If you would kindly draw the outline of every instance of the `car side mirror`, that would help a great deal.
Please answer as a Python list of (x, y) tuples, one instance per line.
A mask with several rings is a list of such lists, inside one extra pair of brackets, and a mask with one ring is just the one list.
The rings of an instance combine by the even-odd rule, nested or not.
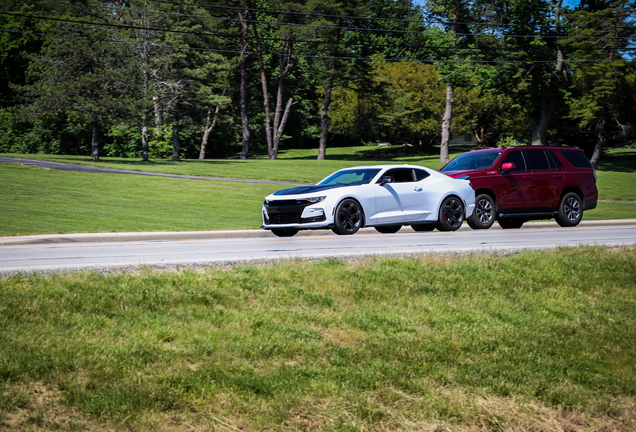
[(501, 172), (502, 174), (508, 172), (512, 170), (517, 167), (516, 166), (515, 163), (511, 162), (507, 162), (501, 165)]
[(380, 185), (383, 186), (388, 183), (392, 183), (395, 182), (394, 178), (391, 176), (383, 176), (381, 180)]

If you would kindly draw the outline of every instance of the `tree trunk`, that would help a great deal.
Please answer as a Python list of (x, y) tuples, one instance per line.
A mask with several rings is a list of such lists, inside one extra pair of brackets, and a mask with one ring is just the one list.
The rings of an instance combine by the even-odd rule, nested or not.
[[(242, 149), (240, 158), (243, 160), (247, 159), (249, 154), (250, 134), (249, 126), (248, 103), (249, 96), (248, 91), (249, 81), (248, 77), (246, 52), (248, 44), (247, 35), (248, 37), (248, 23), (243, 14), (239, 11), (238, 15), (241, 22), (241, 50), (240, 71), (241, 75), (240, 94), (240, 105), (242, 132)], [(245, 16), (250, 12), (246, 9)]]
[(148, 161), (149, 159), (149, 145), (148, 132), (148, 128), (144, 121), (141, 132), (142, 136), (142, 161)]
[(210, 124), (210, 111), (208, 111), (207, 122), (206, 122), (208, 126), (206, 128), (203, 135), (201, 145), (199, 156), (199, 159), (205, 159), (205, 156), (209, 139), (209, 136), (215, 125), (217, 121), (219, 110), (220, 112), (220, 107), (218, 104), (215, 109), (214, 116)]
[(330, 76), (325, 83), (323, 87), (325, 92), (320, 112), (321, 130), (320, 138), (318, 155), (317, 160), (324, 160), (326, 155), (329, 122), (328, 113), (329, 108), (331, 101), (332, 90), (333, 84), (333, 77)]
[(446, 164), (449, 160), (449, 145), (452, 121), (454, 97), (454, 88), (451, 83), (447, 83), (446, 90), (446, 97), (445, 112), (442, 121), (442, 133), (440, 153), (440, 162)]
[(546, 98), (542, 98), (541, 108), (540, 109), (537, 116), (531, 117), (530, 119), (532, 131), (532, 145), (547, 145), (547, 132), (554, 112), (556, 108), (556, 98), (553, 97), (546, 101)]
[[(533, 117), (530, 118), (532, 130), (532, 145), (547, 145), (547, 132), (556, 108), (557, 99), (556, 96), (559, 91), (561, 76), (563, 72), (564, 62), (564, 55), (557, 39), (556, 52), (556, 60), (554, 74), (550, 79), (549, 86), (552, 96), (548, 98), (542, 95), (540, 109), (538, 110), (539, 118)], [(562, 0), (556, 0), (555, 22), (557, 37), (560, 35), (560, 12)]]
[(180, 151), (179, 132), (178, 117), (175, 112), (173, 119), (172, 139), (173, 143), (172, 150), (172, 161), (180, 161)]
[(279, 57), (279, 69), (280, 73), (277, 93), (276, 106), (274, 115), (273, 144), (272, 153), (269, 159), (276, 159), (279, 147), (280, 140), (294, 99), (289, 98), (283, 110), (283, 102), (285, 81), (291, 66), (291, 56), (293, 48), (293, 42), (290, 38), (286, 38), (281, 47), (281, 53)]
[(100, 162), (99, 153), (99, 127), (98, 120), (94, 118), (91, 123), (92, 123), (92, 132), (91, 149), (92, 161), (96, 162)]

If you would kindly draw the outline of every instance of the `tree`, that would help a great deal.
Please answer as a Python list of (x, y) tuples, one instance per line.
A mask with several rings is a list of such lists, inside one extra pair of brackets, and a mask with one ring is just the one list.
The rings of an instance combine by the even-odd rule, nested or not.
[(499, 23), (503, 26), (500, 32), (506, 47), (506, 61), (518, 62), (504, 64), (497, 69), (503, 76), (499, 78), (497, 88), (500, 93), (512, 96), (515, 103), (525, 111), (530, 124), (532, 145), (547, 145), (547, 133), (556, 112), (566, 104), (566, 94), (567, 84), (561, 40), (563, 33), (561, 26), (561, 0), (548, 1), (540, 0), (504, 0), (497, 3), (500, 13)]
[(626, 62), (621, 56), (636, 31), (633, 21), (634, 3), (626, 0), (585, 0), (568, 16), (569, 24), (572, 29), (571, 36), (562, 42), (570, 55), (580, 61), (572, 66), (573, 72), (573, 82), (572, 91), (575, 96), (570, 108), (569, 117), (577, 122), (578, 127), (586, 134), (593, 136), (592, 165), (597, 166), (604, 149), (608, 143), (620, 142), (629, 136), (636, 125), (633, 115), (634, 95), (633, 90), (626, 79)]
[(106, 23), (113, 18), (106, 12), (89, 10), (83, 7), (75, 7), (66, 17), (70, 21), (58, 26), (57, 31), (64, 34), (65, 38), (46, 41), (40, 54), (34, 57), (29, 69), (29, 76), (34, 84), (22, 88), (31, 97), (31, 103), (23, 111), (32, 118), (50, 115), (59, 115), (91, 124), (91, 156), (94, 161), (99, 161), (99, 147), (100, 127), (118, 114), (130, 111), (132, 103), (131, 92), (132, 84), (138, 77), (127, 60), (131, 57), (128, 45), (110, 43), (113, 37), (111, 27), (94, 27), (88, 31), (84, 25), (71, 22), (79, 15), (87, 15)]

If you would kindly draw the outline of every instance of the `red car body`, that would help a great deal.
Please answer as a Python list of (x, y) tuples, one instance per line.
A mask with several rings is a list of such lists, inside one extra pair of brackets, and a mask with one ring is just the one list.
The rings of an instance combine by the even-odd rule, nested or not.
[(459, 155), (443, 167), (440, 171), (452, 177), (469, 177), (476, 194), (476, 207), (472, 217), (467, 220), (470, 226), (476, 229), (489, 228), (496, 219), (502, 228), (519, 228), (527, 220), (555, 218), (561, 226), (576, 226), (582, 218), (583, 211), (596, 208), (598, 196), (595, 171), (581, 149), (569, 147), (522, 146), (517, 147), (476, 150)]

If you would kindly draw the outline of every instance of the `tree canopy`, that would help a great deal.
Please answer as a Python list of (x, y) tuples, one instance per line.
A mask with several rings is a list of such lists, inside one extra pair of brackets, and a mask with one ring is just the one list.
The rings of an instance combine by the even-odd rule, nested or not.
[(635, 0), (583, 0), (575, 6), (561, 4), (563, 0), (382, 0), (376, 1), (288, 0), (89, 0), (65, 3), (42, 0), (6, 0), (0, 6), (0, 152), (90, 154), (97, 161), (100, 155), (148, 158), (218, 158), (264, 154), (273, 160), (283, 148), (317, 148), (324, 159), (329, 147), (384, 142), (407, 145), (414, 152), (446, 151), (451, 136), (470, 135), (477, 146), (495, 146), (502, 142), (573, 145), (584, 148), (596, 164), (607, 146), (633, 144), (636, 135), (635, 38)]

